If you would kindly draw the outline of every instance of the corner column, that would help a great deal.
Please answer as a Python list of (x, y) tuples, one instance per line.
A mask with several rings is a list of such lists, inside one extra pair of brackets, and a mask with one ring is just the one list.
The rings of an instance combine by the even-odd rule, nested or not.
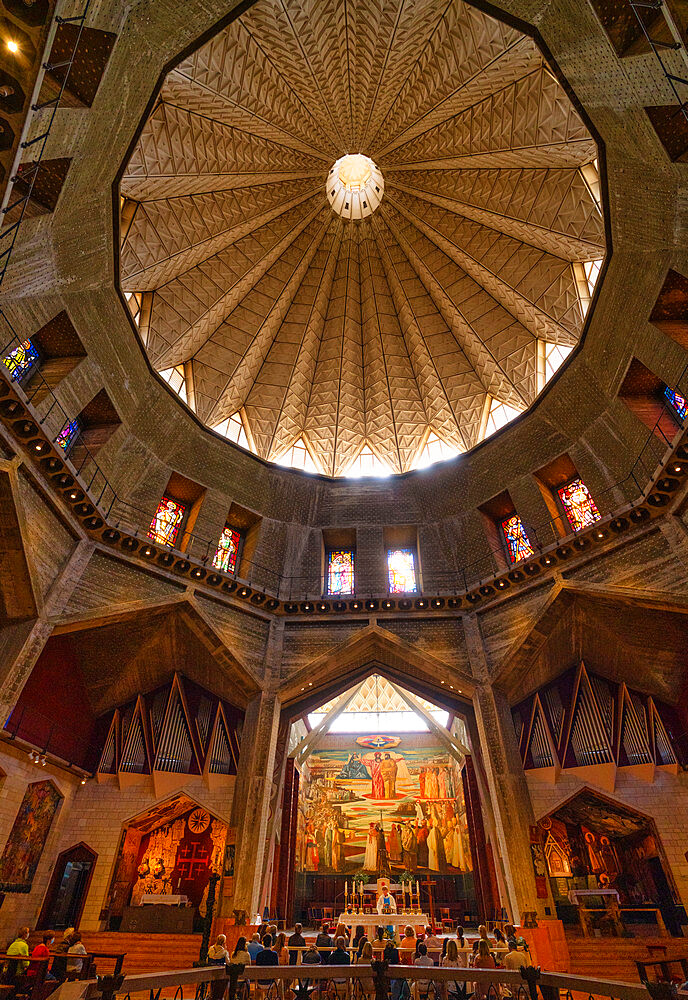
[(528, 787), (516, 739), (510, 707), (506, 696), (489, 682), (489, 673), (478, 622), (473, 615), (464, 619), (466, 639), (474, 675), (478, 681), (473, 700), (482, 760), (494, 817), (494, 825), (502, 860), (505, 885), (514, 919), (519, 920), (524, 911), (536, 911), (539, 917), (546, 917), (545, 906), (550, 907), (550, 916), (555, 913), (547, 882), (548, 898), (538, 900), (530, 843), (530, 826), (534, 824), (534, 816)]
[(258, 909), (263, 874), (264, 850), (268, 829), (272, 780), (280, 717), (280, 700), (273, 692), (263, 691), (250, 702), (245, 714), (238, 770), (233, 799), (232, 824), (236, 829), (235, 882), (233, 908), (244, 912), (249, 923)]

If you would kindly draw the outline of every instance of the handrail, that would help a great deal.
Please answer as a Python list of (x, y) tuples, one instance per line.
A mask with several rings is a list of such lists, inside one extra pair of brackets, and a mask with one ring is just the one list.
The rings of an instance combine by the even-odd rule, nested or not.
[[(77, 464), (67, 456), (61, 456), (74, 472), (81, 487), (104, 519), (114, 528), (127, 531), (137, 539), (146, 540), (154, 511), (148, 511), (120, 497), (79, 432), (70, 449), (71, 454), (81, 454)], [(600, 527), (645, 494), (663, 454), (671, 448), (675, 439), (668, 438), (662, 425), (668, 413), (673, 421), (677, 416), (667, 402), (662, 402), (659, 416), (648, 432), (625, 475), (594, 494), (598, 508), (608, 506), (611, 510), (598, 521)], [(440, 594), (467, 591), (507, 568), (523, 567), (527, 559), (511, 566), (500, 565), (505, 559), (504, 548), (488, 544), (488, 552), (455, 570), (432, 571), (427, 575), (433, 584), (410, 596), (417, 597), (427, 593)], [(286, 574), (253, 560), (247, 560), (243, 567), (245, 575), (227, 574), (213, 568), (219, 575), (249, 587), (259, 587), (267, 593), (288, 600), (322, 600), (322, 591), (313, 587), (313, 575)], [(26, 389), (12, 381), (7, 369), (0, 363), (0, 371), (18, 394), (24, 398), (38, 424), (42, 426), (57, 412), (61, 422), (56, 434), (71, 419), (38, 367)], [(561, 532), (566, 525), (564, 513), (535, 525), (526, 525), (536, 558), (574, 538), (575, 532)], [(169, 546), (165, 549), (180, 559), (192, 558), (211, 569), (217, 542), (181, 528), (180, 535), (186, 542), (183, 550)], [(0, 309), (0, 314), (13, 334), (0, 350), (1, 359), (22, 342), (5, 313)], [(385, 598), (387, 593), (358, 591), (351, 598)], [(604, 500), (620, 493), (626, 497), (615, 509)], [(688, 377), (688, 363), (674, 382), (682, 388)], [(40, 414), (31, 402), (41, 390)], [(41, 405), (48, 396), (51, 401), (47, 408)], [(634, 495), (624, 495), (630, 484)], [(677, 425), (676, 436), (682, 432)]]
[[(37, 157), (31, 170), (24, 175), (31, 176), (28, 191), (9, 206), (3, 198), (2, 215), (21, 205), (20, 215), (16, 222), (0, 232), (0, 247), (9, 237), (9, 245), (0, 250), (0, 286), (4, 280), (21, 225), (32, 194), (54, 121), (72, 68), (78, 45), (80, 41), (91, 0), (86, 0), (81, 15), (65, 18), (56, 14), (48, 34), (48, 42), (54, 35), (54, 31), (60, 24), (77, 23), (78, 27), (71, 53), (65, 62), (66, 70), (57, 96), (41, 105), (33, 103), (30, 108), (34, 115), (52, 105), (52, 109), (46, 126), (43, 132), (31, 139), (24, 138), (20, 143), (19, 149), (26, 149), (40, 142)], [(28, 135), (28, 131), (33, 118), (31, 114), (27, 114), (22, 135)], [(41, 76), (41, 70), (49, 70), (49, 64), (43, 63), (39, 70), (36, 86)], [(9, 182), (15, 182), (20, 175), (12, 174)], [(44, 54), (48, 52), (46, 43)], [(3, 316), (5, 310), (0, 310)], [(19, 158), (19, 152), (15, 160)]]
[[(319, 965), (273, 966), (249, 966), (244, 968), (240, 978), (248, 982), (271, 980), (281, 984), (297, 979), (315, 982), (331, 980), (343, 981), (370, 980), (381, 974), (384, 980), (431, 981), (441, 986), (450, 983), (479, 983), (487, 988), (498, 984), (525, 991), (526, 983), (520, 972), (501, 969), (468, 969), (453, 967), (386, 966), (382, 969), (364, 963), (351, 966)], [(127, 975), (118, 983), (94, 980), (63, 984), (52, 996), (57, 1000), (93, 1000), (100, 996), (107, 997), (148, 993), (152, 998), (158, 990), (174, 987), (194, 986), (228, 978), (227, 967), (213, 965), (199, 968)], [(600, 978), (591, 978), (565, 973), (533, 970), (538, 985), (562, 991), (570, 997), (574, 993), (583, 993), (589, 996), (609, 997), (615, 1000), (649, 1000), (645, 985)]]

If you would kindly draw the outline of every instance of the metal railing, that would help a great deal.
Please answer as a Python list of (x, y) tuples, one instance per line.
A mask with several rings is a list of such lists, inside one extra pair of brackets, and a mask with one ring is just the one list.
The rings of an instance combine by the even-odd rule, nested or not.
[[(58, 69), (65, 71), (58, 93), (55, 97), (42, 103), (32, 103), (25, 121), (21, 139), (3, 202), (2, 214), (4, 216), (19, 208), (19, 218), (8, 227), (0, 231), (0, 287), (4, 280), (24, 217), (31, 198), (50, 134), (69, 76), (84, 27), (91, 0), (85, 0), (81, 14), (73, 17), (62, 17), (56, 14), (50, 28), (44, 52), (48, 53), (58, 27), (63, 24), (74, 24), (78, 27), (69, 57), (58, 64), (41, 63), (32, 97), (37, 99), (45, 73)], [(36, 115), (50, 108), (47, 121), (42, 131), (32, 139), (27, 138), (32, 123)], [(37, 146), (37, 155), (30, 168), (19, 175), (22, 151)], [(8, 206), (7, 202), (11, 184), (19, 180), (28, 184), (28, 190)]]
[[(39, 151), (32, 168), (20, 177), (29, 184), (27, 192), (10, 205), (1, 209), (4, 215), (19, 207), (19, 219), (0, 233), (0, 286), (5, 277), (67, 81), (84, 27), (91, 0), (85, 0), (81, 15), (64, 18), (56, 14), (48, 36), (47, 51), (58, 25), (72, 23), (79, 26), (69, 58), (53, 66), (43, 62), (34, 90), (37, 97), (43, 72), (59, 69), (66, 70), (57, 96), (41, 104), (33, 102), (24, 126), (17, 161), (21, 160), (21, 151), (36, 145)], [(100, 514), (113, 528), (123, 530), (137, 538), (147, 539), (154, 511), (144, 509), (119, 496), (80, 432), (70, 448), (72, 460), (65, 456), (80, 485)], [(679, 49), (688, 67), (688, 58), (680, 30), (662, 0), (628, 0), (652, 50), (655, 54), (679, 104), (678, 110), (688, 119), (688, 102), (682, 100), (678, 90), (679, 85), (688, 87), (688, 80), (671, 72), (661, 55), (661, 48)], [(642, 497), (660, 460), (657, 443), (663, 439), (667, 448), (672, 444), (661, 427), (661, 416), (648, 434), (626, 475), (595, 494), (597, 505), (609, 510), (624, 509)], [(285, 574), (255, 560), (242, 560), (242, 576), (222, 574), (228, 578), (286, 600), (317, 600), (323, 597), (321, 585), (314, 574)], [(416, 594), (394, 597), (452, 594), (470, 590), (490, 577), (507, 569), (504, 550), (501, 544), (461, 567), (427, 573), (425, 587)], [(73, 416), (67, 413), (38, 367), (24, 389), (10, 378), (8, 370), (0, 363), (0, 372), (26, 400), (41, 428), (58, 418), (60, 423), (48, 437), (52, 439)], [(549, 547), (564, 544), (571, 533), (564, 530), (564, 516), (560, 515), (537, 525), (527, 525), (528, 535), (537, 556)], [(181, 528), (185, 550), (165, 547), (180, 559), (190, 558), (211, 568), (217, 542)], [(643, 9), (661, 10), (676, 42), (672, 44), (657, 41), (650, 35), (641, 15)], [(0, 350), (0, 358), (5, 357), (22, 342), (4, 308), (0, 307), (0, 317), (10, 330), (10, 336)], [(31, 139), (27, 138), (34, 116), (47, 109), (51, 111), (43, 131)], [(386, 592), (357, 592), (353, 598), (385, 598)], [(686, 377), (687, 365), (675, 385), (681, 387)], [(40, 414), (36, 411), (46, 398), (50, 401)]]
[[(664, 401), (655, 424), (651, 427), (624, 475), (594, 494), (594, 499), (602, 515), (599, 528), (643, 497), (662, 460), (682, 432), (676, 412)], [(127, 533), (158, 548), (148, 535), (155, 509), (147, 510), (120, 497), (80, 431), (63, 458), (101, 517), (113, 528)], [(180, 559), (191, 559), (227, 578), (288, 601), (318, 601), (324, 596), (315, 574), (287, 574), (253, 559), (241, 559), (241, 575), (222, 573), (211, 565), (219, 542), (185, 530), (182, 524), (179, 534), (183, 541), (183, 550), (167, 546), (163, 548)], [(488, 542), (488, 551), (459, 568), (427, 571), (423, 588), (417, 594), (393, 596), (413, 598), (428, 594), (442, 596), (470, 590), (496, 574), (524, 565), (526, 560), (509, 566), (503, 545), (493, 545)], [(34, 418), (51, 441), (74, 416), (66, 411), (38, 365), (24, 386), (13, 380), (7, 367), (0, 363), (0, 372), (29, 406)], [(527, 524), (526, 529), (536, 557), (575, 538), (562, 513), (538, 524)], [(0, 311), (0, 316), (10, 330), (9, 339), (0, 340), (0, 358), (8, 356), (21, 342), (8, 317)], [(688, 395), (688, 368), (686, 364), (674, 385)], [(385, 599), (387, 592), (358, 592), (351, 597)], [(667, 422), (677, 429), (675, 435), (669, 437), (664, 426)]]
[(236, 966), (232, 974), (223, 966), (137, 975), (100, 977), (95, 981), (64, 983), (54, 994), (55, 1000), (112, 1000), (119, 995), (129, 1000), (136, 996), (157, 1000), (163, 991), (177, 1000), (184, 1000), (184, 990), (189, 1000), (219, 1000), (227, 994), (229, 1000), (247, 1000), (253, 993), (262, 1000), (310, 1000), (389, 1000), (463, 1000), (472, 995), (479, 1000), (555, 1000), (606, 998), (613, 1000), (648, 1000), (649, 994), (645, 985), (543, 971), (531, 968), (521, 972), (502, 969), (467, 969), (452, 967), (389, 966), (385, 960), (351, 966), (311, 965), (246, 967)]

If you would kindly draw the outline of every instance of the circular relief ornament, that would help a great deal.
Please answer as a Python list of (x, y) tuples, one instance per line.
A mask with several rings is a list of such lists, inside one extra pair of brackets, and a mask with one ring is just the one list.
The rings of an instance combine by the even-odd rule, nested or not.
[(210, 814), (201, 808), (196, 808), (190, 815), (187, 822), (190, 830), (194, 833), (203, 833), (208, 827), (210, 823)]
[(357, 744), (366, 748), (376, 750), (387, 750), (398, 746), (401, 741), (399, 737), (378, 734), (364, 737), (359, 737), (355, 740)]

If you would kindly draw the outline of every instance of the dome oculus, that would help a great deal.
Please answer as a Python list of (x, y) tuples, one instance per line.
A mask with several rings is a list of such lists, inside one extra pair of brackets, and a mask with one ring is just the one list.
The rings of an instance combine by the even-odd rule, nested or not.
[(344, 155), (337, 160), (329, 171), (326, 186), (328, 200), (334, 212), (345, 219), (362, 219), (372, 214), (380, 204), (384, 191), (384, 180), (378, 167), (370, 157), (359, 153)]

